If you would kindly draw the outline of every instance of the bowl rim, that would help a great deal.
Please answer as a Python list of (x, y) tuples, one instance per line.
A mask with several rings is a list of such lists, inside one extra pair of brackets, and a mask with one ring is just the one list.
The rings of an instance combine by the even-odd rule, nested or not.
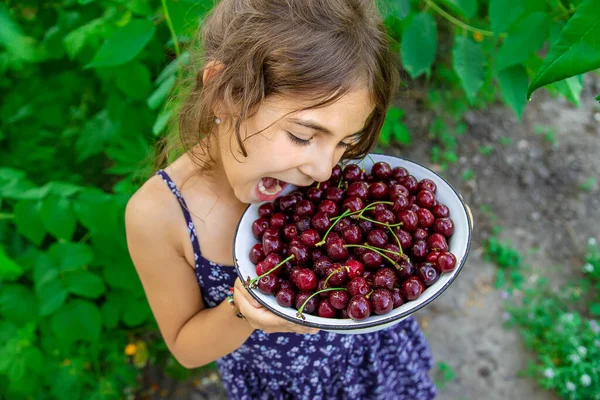
[[(330, 324), (313, 322), (307, 321), (297, 317), (291, 317), (266, 303), (261, 298), (254, 290), (248, 290), (252, 297), (268, 310), (290, 322), (324, 330), (355, 331), (375, 327), (406, 318), (429, 304), (442, 294), (454, 281), (459, 275), (467, 260), (471, 248), (473, 226), (471, 216), (462, 197), (453, 186), (444, 178), (436, 172), (420, 163), (401, 157), (384, 154), (370, 153), (365, 158), (374, 155), (380, 157), (400, 159), (407, 162), (415, 164), (427, 170), (435, 175), (437, 179), (444, 181), (450, 188), (459, 200), (466, 214), (468, 226), (466, 251), (460, 263), (456, 267), (456, 273), (436, 292), (428, 299), (422, 303), (397, 314), (384, 318), (369, 322), (365, 322), (359, 321), (352, 324)], [(244, 211), (237, 225), (233, 241), (233, 256), (234, 264), (238, 277), (244, 282), (244, 277), (242, 276), (236, 255), (236, 248), (235, 244), (242, 221), (249, 209), (254, 204), (249, 204)], [(344, 319), (338, 319), (340, 322)]]

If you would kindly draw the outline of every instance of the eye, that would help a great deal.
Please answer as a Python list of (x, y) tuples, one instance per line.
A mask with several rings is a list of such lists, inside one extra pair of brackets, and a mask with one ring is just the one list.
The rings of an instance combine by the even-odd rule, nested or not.
[(354, 144), (350, 143), (347, 143), (341, 142), (337, 145), (340, 147), (345, 148), (343, 149), (348, 149)]
[(312, 139), (312, 138), (307, 140), (299, 138), (288, 131), (286, 131), (291, 141), (297, 144), (302, 146), (306, 146), (309, 145)]

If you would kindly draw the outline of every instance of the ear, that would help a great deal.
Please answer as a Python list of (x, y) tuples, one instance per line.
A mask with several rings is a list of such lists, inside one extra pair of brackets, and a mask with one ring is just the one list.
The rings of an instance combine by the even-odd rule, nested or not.
[(206, 66), (203, 71), (203, 85), (206, 85), (207, 81), (214, 75), (218, 73), (220, 71), (226, 67), (221, 62), (214, 60), (209, 62)]

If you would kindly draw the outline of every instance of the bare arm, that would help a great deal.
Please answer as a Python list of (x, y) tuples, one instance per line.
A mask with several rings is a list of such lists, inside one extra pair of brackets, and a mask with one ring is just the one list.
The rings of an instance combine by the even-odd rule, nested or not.
[(239, 319), (225, 300), (215, 308), (206, 308), (194, 271), (178, 248), (177, 240), (188, 239), (186, 225), (178, 205), (168, 190), (148, 192), (149, 188), (142, 188), (128, 201), (125, 216), (128, 249), (142, 284), (150, 306), (166, 344), (175, 358), (186, 368), (196, 368), (207, 364), (232, 352), (243, 344), (256, 328), (269, 333), (280, 332), (317, 333), (307, 327), (289, 322), (262, 308), (249, 294), (237, 278), (235, 285), (234, 301), (247, 319)]
[(200, 367), (230, 353), (242, 345), (254, 330), (247, 321), (236, 317), (228, 303), (224, 302), (214, 308), (206, 309), (194, 271), (173, 242), (179, 236), (169, 227), (174, 227), (173, 222), (178, 223), (185, 229), (185, 224), (182, 217), (172, 221), (164, 221), (162, 217), (165, 205), (159, 206), (155, 201), (136, 194), (128, 203), (125, 214), (128, 246), (131, 257), (139, 276), (151, 308), (167, 346), (176, 359), (185, 367), (190, 368)]

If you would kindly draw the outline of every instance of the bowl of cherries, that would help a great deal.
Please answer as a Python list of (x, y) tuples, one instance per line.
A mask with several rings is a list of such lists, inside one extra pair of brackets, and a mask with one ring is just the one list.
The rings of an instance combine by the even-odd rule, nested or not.
[(376, 331), (392, 326), (433, 301), (445, 291), (457, 277), (466, 261), (471, 242), (472, 222), (463, 199), (446, 180), (428, 168), (408, 160), (392, 156), (372, 154), (362, 161), (335, 166), (328, 181), (315, 183), (308, 187), (287, 186), (274, 201), (250, 205), (241, 217), (234, 239), (234, 261), (238, 275), (253, 297), (263, 306), (280, 317), (299, 324), (337, 333), (363, 333)]

